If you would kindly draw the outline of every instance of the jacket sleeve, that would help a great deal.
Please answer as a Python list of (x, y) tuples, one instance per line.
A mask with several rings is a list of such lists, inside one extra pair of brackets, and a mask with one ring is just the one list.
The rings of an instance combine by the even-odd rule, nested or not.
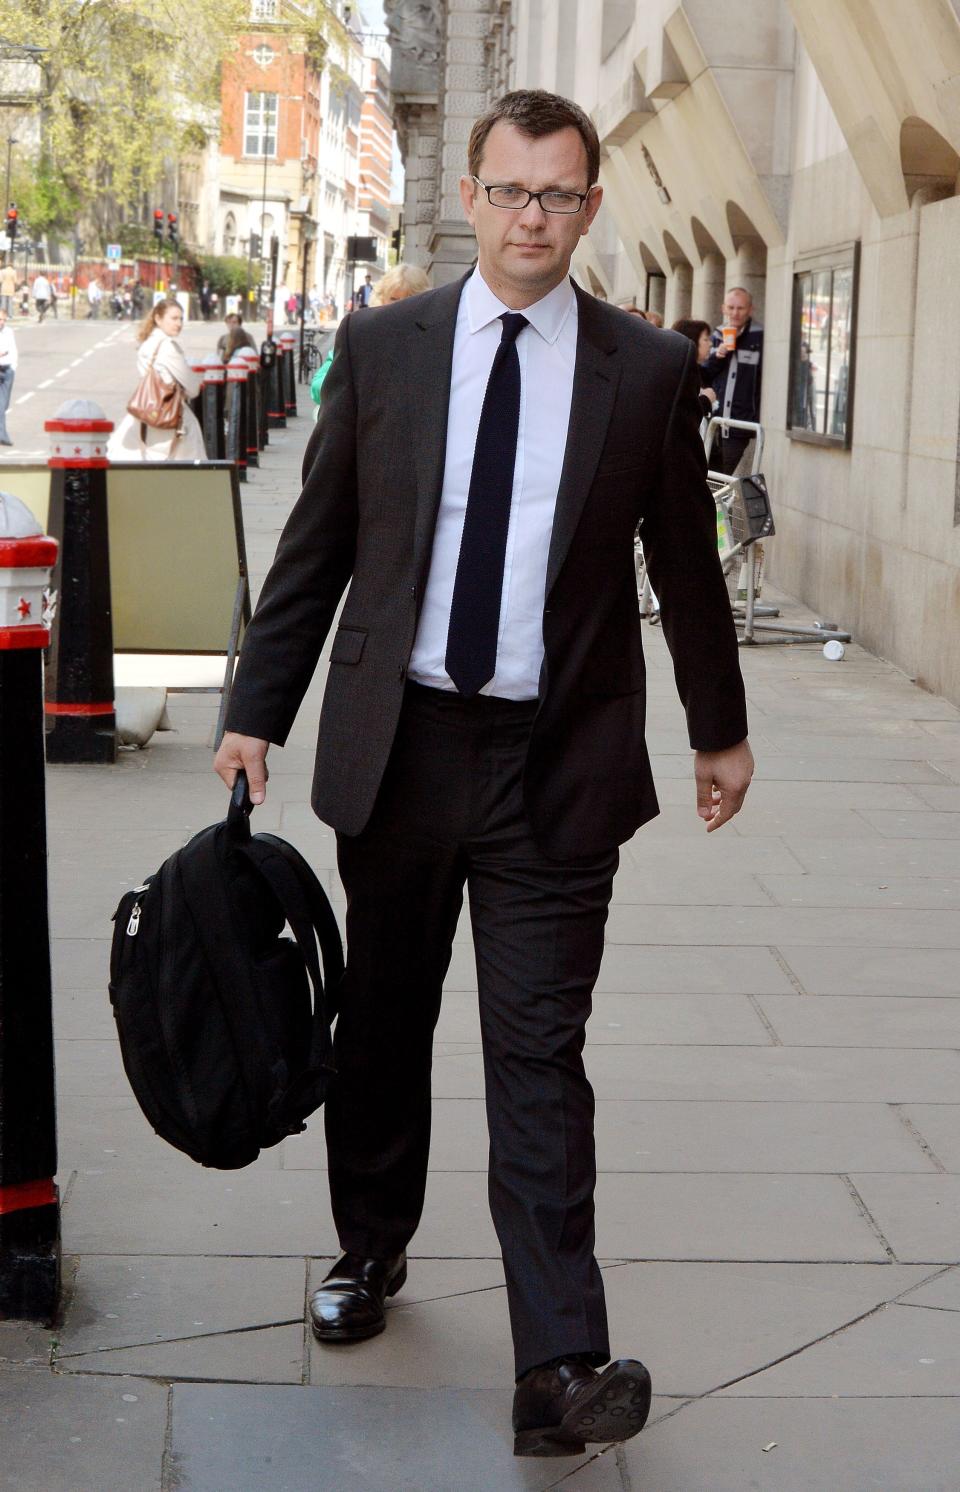
[(640, 532), (651, 581), (660, 603), (663, 630), (672, 657), (677, 688), (685, 710), (691, 748), (710, 751), (724, 749), (742, 742), (747, 733), (745, 697), (739, 662), (737, 638), (717, 549), (716, 508), (706, 480), (706, 462), (700, 437), (699, 372), (691, 342), (683, 367), (662, 445), (659, 480), (647, 504)]
[(356, 460), (357, 401), (350, 352), (349, 318), (344, 319), (336, 337), (337, 354), (326, 379), (320, 414), (305, 455), (302, 492), (286, 524), (251, 623), (245, 635), (227, 717), (227, 729), (284, 744), (311, 679), (342, 594), (352, 573), (356, 549), (358, 515)]
[(156, 365), (161, 374), (166, 373), (180, 385), (188, 399), (193, 399), (199, 394), (202, 384), (202, 376), (192, 369), (178, 343), (172, 338), (164, 336), (160, 342), (159, 349), (156, 356)]

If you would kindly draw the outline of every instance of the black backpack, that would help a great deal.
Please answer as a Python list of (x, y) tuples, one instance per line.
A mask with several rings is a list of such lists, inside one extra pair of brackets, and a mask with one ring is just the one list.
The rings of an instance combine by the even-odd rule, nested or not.
[[(251, 835), (246, 774), (239, 773), (226, 820), (198, 833), (139, 888), (124, 895), (114, 916), (110, 992), (125, 1070), (143, 1112), (161, 1137), (203, 1165), (231, 1170), (251, 1163), (260, 1151), (305, 1128), (305, 1119), (323, 1103), (333, 1070), (330, 1025), (345, 962), (334, 913), (315, 874), (295, 848), (269, 833)], [(287, 922), (296, 940), (281, 936)]]

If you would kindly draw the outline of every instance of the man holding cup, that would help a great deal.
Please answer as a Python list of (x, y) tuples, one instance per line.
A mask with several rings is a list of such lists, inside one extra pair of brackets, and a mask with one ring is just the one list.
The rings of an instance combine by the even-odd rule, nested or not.
[[(703, 383), (714, 388), (718, 400), (717, 415), (731, 419), (759, 422), (763, 344), (763, 328), (754, 321), (752, 297), (744, 287), (733, 287), (726, 292), (723, 304), (723, 323), (712, 332), (710, 356), (701, 368)], [(731, 430), (729, 437), (714, 440), (710, 458), (710, 468), (733, 475), (751, 439), (745, 431)]]

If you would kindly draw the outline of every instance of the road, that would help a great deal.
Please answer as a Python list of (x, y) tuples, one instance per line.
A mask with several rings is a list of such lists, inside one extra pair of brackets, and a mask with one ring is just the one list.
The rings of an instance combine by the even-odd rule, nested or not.
[[(67, 315), (55, 320), (48, 316), (45, 322), (15, 320), (10, 324), (18, 341), (19, 362), (7, 424), (14, 446), (5, 454), (3, 463), (45, 460), (49, 448), (43, 426), (67, 399), (92, 398), (118, 424), (136, 384), (136, 321), (119, 322), (102, 316), (98, 321), (70, 320)], [(222, 328), (220, 323), (196, 321), (187, 324), (179, 340), (188, 356), (213, 353)], [(254, 325), (250, 328), (258, 343), (265, 334), (265, 327)]]

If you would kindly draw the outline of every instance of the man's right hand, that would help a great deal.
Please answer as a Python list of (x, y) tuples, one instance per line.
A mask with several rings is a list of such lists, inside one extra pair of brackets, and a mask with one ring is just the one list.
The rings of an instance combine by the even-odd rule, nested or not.
[(717, 346), (712, 349), (712, 355), (719, 360), (726, 358), (729, 350), (724, 342), (722, 340)]
[(269, 773), (266, 764), (266, 756), (269, 745), (267, 740), (232, 732), (225, 732), (214, 760), (214, 768), (231, 791), (235, 782), (237, 771), (242, 768), (246, 772), (251, 802), (255, 805), (263, 804), (266, 793), (266, 783)]

